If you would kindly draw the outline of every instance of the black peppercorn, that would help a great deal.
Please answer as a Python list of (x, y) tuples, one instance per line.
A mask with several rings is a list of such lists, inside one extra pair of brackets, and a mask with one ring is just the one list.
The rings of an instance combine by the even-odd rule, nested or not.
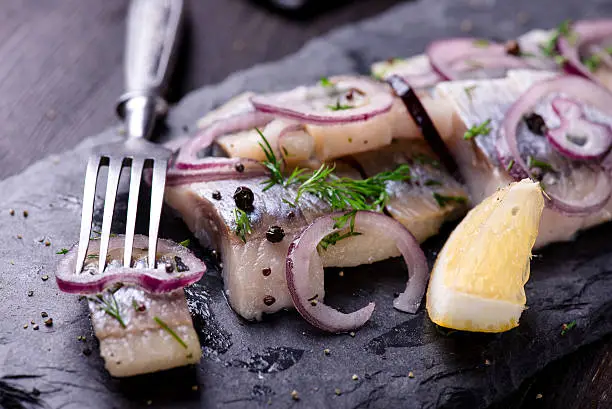
[(265, 268), (263, 269), (262, 270), (262, 274), (267, 277), (267, 276), (271, 275), (271, 268)]
[(236, 190), (233, 196), (236, 206), (240, 209), (246, 212), (249, 212), (253, 210), (254, 195), (251, 189), (244, 186), (239, 186)]
[(174, 271), (174, 267), (172, 263), (169, 261), (167, 261), (164, 266), (167, 273), (172, 273)]
[(266, 295), (263, 300), (263, 301), (266, 306), (270, 306), (276, 302), (274, 301), (276, 301), (274, 297), (270, 295)]
[(510, 55), (519, 56), (521, 53), (520, 47), (517, 41), (515, 40), (510, 40), (505, 43), (505, 47), (506, 53)]
[(525, 122), (529, 130), (535, 134), (542, 136), (546, 133), (547, 127), (545, 122), (543, 118), (538, 114), (534, 113), (530, 113), (524, 117)]
[(273, 243), (278, 243), (282, 241), (285, 236), (285, 233), (281, 226), (270, 226), (266, 233), (266, 236), (267, 240)]
[(236, 171), (240, 173), (244, 172), (245, 167), (244, 166), (242, 163), (237, 163), (235, 166)]
[(217, 200), (221, 200), (222, 198), (221, 193), (218, 191), (216, 191), (212, 193), (212, 195), (213, 199)]
[(180, 257), (176, 256), (175, 255), (174, 260), (176, 264), (176, 271), (178, 272), (182, 272), (189, 271), (189, 269), (184, 263)]

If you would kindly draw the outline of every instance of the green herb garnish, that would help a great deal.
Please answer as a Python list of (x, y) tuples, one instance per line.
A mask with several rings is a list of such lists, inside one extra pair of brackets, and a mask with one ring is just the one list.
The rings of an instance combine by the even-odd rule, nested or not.
[(601, 62), (601, 56), (597, 54), (593, 54), (588, 58), (583, 61), (583, 63), (587, 68), (588, 70), (592, 72), (596, 71), (599, 66)]
[(236, 224), (235, 233), (238, 237), (240, 237), (243, 242), (246, 243), (246, 235), (252, 233), (252, 229), (249, 218), (246, 212), (239, 208), (235, 208), (234, 211), (235, 220)]
[(400, 181), (409, 180), (411, 176), (409, 166), (404, 164), (392, 171), (382, 172), (367, 179), (357, 180), (345, 177), (339, 177), (333, 174), (335, 167), (324, 164), (299, 186), (293, 205), (295, 206), (304, 193), (311, 193), (325, 201), (335, 210), (374, 210), (379, 211), (386, 203), (389, 197), (386, 188), (386, 182), (391, 181)]
[(488, 135), (491, 131), (489, 124), (491, 123), (491, 119), (488, 119), (481, 124), (472, 126), (469, 130), (466, 131), (463, 137), (464, 140), (470, 140), (475, 137), (479, 135), (483, 135), (484, 136)]
[(577, 324), (575, 320), (574, 320), (569, 323), (565, 323), (562, 325), (562, 329), (561, 334), (562, 336), (566, 335), (567, 332), (574, 328)]
[(555, 55), (554, 58), (555, 63), (558, 65), (562, 65), (566, 63), (567, 59), (565, 56), (559, 55)]
[(322, 77), (319, 82), (320, 82), (320, 85), (324, 87), (329, 87), (333, 86), (333, 83), (326, 77)]
[(473, 96), (473, 92), (477, 87), (477, 85), (471, 85), (473, 86), (464, 87), (464, 91), (469, 100), (472, 101)]
[(440, 167), (440, 162), (436, 159), (428, 155), (419, 153), (412, 156), (412, 160), (413, 159), (415, 163), (422, 165), (429, 165), (435, 168), (439, 169)]
[(181, 241), (179, 244), (180, 246), (187, 247), (189, 246), (191, 242), (190, 239), (188, 239)]
[(569, 42), (573, 45), (577, 41), (577, 37), (576, 33), (571, 30), (571, 20), (567, 19), (562, 22), (557, 29), (554, 30), (551, 36), (547, 42), (539, 46), (543, 54), (548, 57), (555, 57), (557, 54), (556, 50), (556, 46), (558, 39), (562, 36), (567, 38)]
[(282, 174), (281, 165), (272, 148), (268, 141), (261, 131), (257, 127), (256, 130), (260, 136), (263, 141), (258, 143), (264, 153), (266, 160), (261, 162), (264, 167), (270, 172), (270, 176), (268, 180), (261, 183), (265, 185), (262, 191), (266, 191), (276, 184), (284, 185), (284, 178)]
[(152, 317), (156, 323), (164, 330), (174, 338), (183, 348), (187, 349), (188, 345), (181, 339), (179, 335), (175, 332), (161, 319), (157, 316)]
[(484, 39), (477, 39), (473, 41), (473, 45), (477, 47), (483, 48), (488, 47), (490, 43), (488, 40)]
[(467, 202), (467, 198), (463, 196), (457, 196), (443, 195), (436, 192), (435, 193), (434, 191), (433, 196), (437, 203), (441, 208), (453, 203), (464, 204), (468, 203)]
[(335, 245), (339, 241), (351, 237), (361, 235), (361, 232), (355, 232), (354, 229), (355, 222), (356, 210), (348, 212), (341, 216), (333, 218), (336, 222), (333, 227), (335, 229), (343, 229), (348, 222), (349, 226), (349, 231), (343, 234), (338, 231), (331, 233), (323, 238), (319, 244), (319, 245), (323, 250), (327, 250), (328, 246)]
[(97, 254), (91, 254), (86, 257), (89, 259), (94, 259), (99, 258), (99, 255)]
[(353, 106), (340, 104), (340, 102), (341, 101), (337, 100), (335, 105), (327, 105), (327, 108), (333, 111), (337, 111), (344, 110), (352, 109), (354, 108)]
[(121, 315), (120, 307), (114, 295), (114, 291), (108, 291), (108, 295), (98, 294), (95, 298), (89, 297), (89, 299), (97, 304), (101, 310), (118, 321), (122, 328), (126, 328), (126, 325)]
[(425, 181), (424, 185), (429, 187), (438, 186), (442, 186), (443, 184), (442, 182), (437, 180), (430, 179), (426, 181)]
[(509, 171), (511, 170), (515, 163), (514, 159), (511, 159), (507, 166), (506, 165), (506, 170)]
[(538, 168), (542, 170), (549, 170), (554, 171), (554, 168), (548, 163), (537, 159), (531, 156), (528, 156), (527, 161), (527, 166), (530, 168)]
[(67, 254), (68, 253), (68, 249), (64, 248), (62, 248), (62, 249), (56, 252), (56, 254), (61, 255)]

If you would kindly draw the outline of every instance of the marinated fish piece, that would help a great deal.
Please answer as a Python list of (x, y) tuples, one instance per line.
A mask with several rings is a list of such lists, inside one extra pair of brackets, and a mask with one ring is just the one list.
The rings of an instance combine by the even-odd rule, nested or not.
[[(177, 281), (176, 288), (168, 286), (168, 292), (148, 292), (136, 286), (116, 284), (100, 293), (87, 296), (94, 332), (100, 343), (100, 353), (110, 374), (116, 377), (125, 377), (173, 368), (199, 362), (201, 355), (199, 339), (194, 329), (182, 286)], [(199, 277), (205, 269), (204, 263), (198, 260), (187, 249), (166, 240), (159, 240), (157, 264), (159, 269), (164, 269), (164, 274), (177, 278), (200, 270)], [(134, 239), (132, 269), (146, 271), (148, 263), (148, 237), (136, 235)], [(103, 275), (117, 269), (122, 269), (124, 237), (112, 237), (109, 243), (108, 264)], [(97, 276), (98, 262), (99, 240), (91, 240), (82, 275)], [(59, 267), (62, 276), (67, 279), (67, 272), (73, 272), (76, 265), (76, 249), (72, 249), (62, 260)], [(92, 291), (97, 288), (92, 281)], [(63, 286), (70, 286), (67, 281)]]
[[(263, 313), (272, 313), (284, 308), (292, 308), (293, 304), (286, 284), (285, 265), (289, 245), (315, 218), (333, 212), (326, 202), (310, 194), (303, 195), (295, 207), (289, 204), (295, 202), (296, 186), (283, 187), (277, 184), (264, 192), (265, 177), (254, 177), (249, 179), (213, 181), (170, 186), (166, 190), (166, 202), (177, 210), (202, 244), (217, 249), (222, 255), (224, 283), (230, 304), (238, 314), (248, 319), (261, 319)], [(404, 186), (389, 183), (390, 201), (390, 211), (398, 215), (398, 219), (414, 230), (415, 236), (421, 241), (436, 233), (442, 221), (455, 215), (454, 210), (464, 207), (462, 203), (449, 203), (447, 208), (441, 209), (435, 202), (432, 191), (425, 192), (425, 188), (407, 181)], [(342, 240), (319, 251), (323, 265), (343, 267), (367, 264), (400, 255), (392, 238), (369, 235), (357, 235)], [(368, 163), (367, 154), (358, 160), (363, 162), (370, 172), (396, 169), (399, 163), (410, 163), (410, 158), (399, 156), (392, 161), (397, 152), (372, 152), (384, 159), (385, 166), (373, 159)], [(237, 203), (234, 197), (237, 189), (245, 187), (252, 191), (252, 212), (242, 214), (237, 210)], [(443, 176), (439, 170), (414, 165), (415, 175), (426, 180), (447, 180), (449, 176)], [(320, 271), (312, 271), (308, 281), (312, 293), (324, 297), (323, 278)], [(340, 168), (341, 175), (359, 179), (359, 172)], [(427, 199), (415, 200), (421, 194), (428, 195)], [(447, 193), (448, 187), (433, 187)], [(282, 233), (274, 237), (281, 229)], [(415, 215), (412, 222), (411, 214)]]
[[(542, 46), (546, 45), (554, 34), (553, 30), (540, 30), (536, 29), (528, 32), (521, 36), (515, 41), (509, 41), (505, 44), (500, 44), (483, 39), (466, 38), (442, 40), (434, 43), (450, 46), (453, 56), (451, 72), (458, 78), (452, 76), (446, 77), (433, 67), (428, 56), (423, 54), (404, 59), (400, 58), (392, 58), (388, 60), (374, 63), (371, 68), (372, 75), (384, 81), (394, 75), (398, 75), (414, 88), (419, 90), (420, 95), (426, 95), (430, 89), (438, 83), (451, 79), (484, 78), (503, 77), (508, 69), (520, 66), (551, 70), (557, 69), (557, 65), (553, 59), (543, 53)], [(450, 53), (443, 52), (446, 56), (450, 57)], [(509, 55), (507, 61), (502, 57)]]
[[(474, 203), (479, 203), (498, 189), (507, 185), (514, 180), (510, 175), (513, 164), (500, 162), (497, 142), (500, 127), (508, 110), (532, 84), (556, 77), (557, 73), (520, 70), (510, 73), (506, 79), (484, 80), (475, 81), (471, 80), (442, 83), (435, 88), (436, 97), (448, 104), (452, 104), (454, 111), (452, 133), (443, 135), (448, 147), (456, 160), (466, 181), (470, 196)], [(572, 239), (577, 231), (612, 220), (612, 204), (608, 203), (604, 208), (587, 215), (568, 215), (550, 208), (545, 208), (542, 217), (536, 247), (540, 247), (552, 242)], [(581, 182), (575, 181), (569, 189), (576, 196), (580, 196), (582, 190), (592, 187), (593, 182), (592, 177), (585, 176)], [(547, 118), (548, 126), (555, 127), (555, 116), (541, 110), (540, 114)], [(480, 129), (487, 130), (474, 136), (468, 140), (464, 138), (468, 129)], [(611, 120), (599, 112), (599, 119), (609, 124)], [(542, 135), (540, 144), (544, 144), (546, 137)], [(530, 149), (536, 149), (533, 154), (539, 149), (537, 144)]]
[[(111, 293), (107, 292), (102, 295), (103, 301), (95, 297), (89, 298), (89, 305), (94, 332), (100, 343), (100, 353), (105, 361), (105, 367), (113, 377), (124, 377), (159, 371), (181, 366), (198, 363), (202, 354), (198, 337), (193, 327), (191, 316), (182, 289), (166, 294), (150, 294), (133, 287), (123, 287)], [(125, 327), (104, 309), (109, 308), (116, 308)]]
[(405, 163), (410, 164), (411, 174), (411, 180), (406, 182), (402, 181), (391, 181), (387, 183), (387, 189), (389, 193), (389, 200), (386, 205), (386, 210), (390, 215), (401, 223), (421, 242), (438, 233), (441, 226), (444, 222), (458, 218), (466, 211), (468, 204), (468, 195), (464, 187), (443, 170), (435, 155), (423, 140), (399, 140), (393, 142), (390, 146), (378, 151), (361, 154), (354, 157), (364, 171), (366, 178), (373, 175)]

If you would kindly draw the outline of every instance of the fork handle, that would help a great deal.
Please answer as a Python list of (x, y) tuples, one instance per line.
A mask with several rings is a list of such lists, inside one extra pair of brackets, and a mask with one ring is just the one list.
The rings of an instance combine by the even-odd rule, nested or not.
[(167, 106), (162, 94), (167, 86), (169, 72), (173, 65), (178, 36), (183, 12), (183, 0), (132, 0), (128, 12), (126, 45), (124, 63), (125, 87), (126, 91), (119, 100), (117, 107), (117, 113), (125, 120), (127, 136), (148, 138), (158, 115), (165, 113)]

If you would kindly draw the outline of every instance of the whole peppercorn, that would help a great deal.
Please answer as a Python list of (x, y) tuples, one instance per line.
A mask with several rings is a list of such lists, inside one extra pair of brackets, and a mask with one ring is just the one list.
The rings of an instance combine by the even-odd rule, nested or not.
[(266, 233), (266, 236), (267, 240), (273, 243), (278, 243), (282, 241), (285, 236), (285, 233), (281, 226), (270, 226)]
[(240, 209), (246, 212), (250, 212), (254, 209), (253, 205), (254, 199), (254, 195), (251, 189), (244, 186), (239, 186), (236, 190), (233, 196), (236, 206)]

